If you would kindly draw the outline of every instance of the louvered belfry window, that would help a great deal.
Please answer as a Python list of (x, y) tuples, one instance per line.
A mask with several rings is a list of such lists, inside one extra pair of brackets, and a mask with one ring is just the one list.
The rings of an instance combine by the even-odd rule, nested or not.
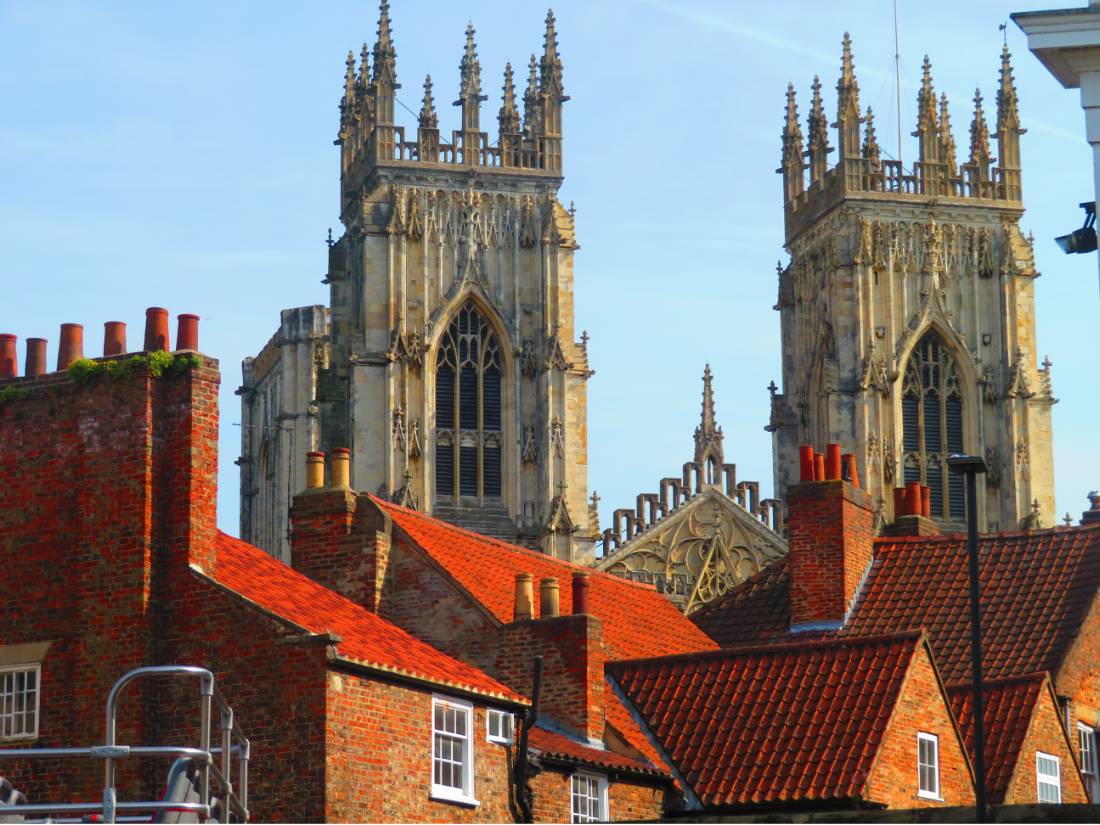
[(436, 429), (435, 433), (436, 495), (440, 498), (500, 498), (502, 485), (501, 437), (503, 356), (497, 339), (490, 326), (472, 301), (467, 301), (458, 312), (447, 328), (439, 345), (436, 373)]
[(953, 476), (946, 465), (949, 454), (963, 452), (963, 398), (956, 361), (937, 332), (929, 331), (919, 342), (912, 354), (904, 376), (902, 401), (904, 482), (921, 482), (931, 488), (931, 517), (944, 521), (960, 521), (965, 515), (964, 482), (962, 476)]

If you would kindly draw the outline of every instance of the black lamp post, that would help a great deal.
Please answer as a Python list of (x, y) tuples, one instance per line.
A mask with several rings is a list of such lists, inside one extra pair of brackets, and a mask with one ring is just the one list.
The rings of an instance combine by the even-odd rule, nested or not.
[(962, 454), (953, 454), (946, 460), (952, 472), (966, 476), (966, 488), (969, 568), (969, 592), (971, 627), (972, 671), (972, 696), (974, 719), (974, 764), (976, 776), (976, 820), (981, 823), (989, 821), (986, 794), (986, 773), (984, 757), (985, 742), (982, 662), (978, 541), (977, 491), (976, 476), (988, 471), (984, 458)]

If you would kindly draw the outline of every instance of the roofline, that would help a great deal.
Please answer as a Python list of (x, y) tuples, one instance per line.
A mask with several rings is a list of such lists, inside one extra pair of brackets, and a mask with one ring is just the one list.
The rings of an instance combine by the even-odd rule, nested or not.
[(530, 701), (525, 699), (521, 701), (509, 699), (500, 694), (491, 693), (441, 680), (435, 680), (428, 677), (414, 675), (374, 663), (362, 662), (349, 657), (337, 654), (329, 659), (330, 665), (344, 670), (361, 671), (373, 674), (381, 674), (388, 679), (396, 682), (411, 684), (422, 688), (427, 687), (434, 691), (440, 691), (480, 700), (484, 704), (498, 704), (513, 708), (526, 709), (531, 705)]
[(789, 555), (784, 555), (770, 561), (755, 573), (738, 583), (723, 595), (703, 604), (688, 617), (693, 621), (711, 611), (718, 609), (737, 594), (750, 586), (750, 583), (757, 583), (774, 574), (773, 566), (780, 564), (788, 564)]
[(696, 651), (663, 656), (628, 659), (610, 660), (606, 662), (605, 668), (636, 666), (683, 661), (694, 661), (729, 658), (736, 656), (786, 652), (821, 648), (870, 645), (886, 642), (907, 640), (928, 642), (922, 629), (916, 629), (887, 634), (882, 634), (871, 636), (834, 636), (823, 639), (797, 640)]
[[(1026, 683), (1050, 678), (1048, 671), (1033, 671), (1026, 673), (999, 677), (991, 679), (983, 678), (983, 687), (997, 687), (1014, 683)], [(973, 680), (957, 680), (944, 685), (949, 693), (959, 692), (972, 689)]]
[(704, 805), (698, 810), (685, 809), (665, 812), (662, 817), (670, 819), (681, 819), (692, 818), (700, 813), (759, 814), (775, 812), (790, 813), (805, 811), (830, 811), (834, 810), (845, 811), (853, 808), (865, 810), (882, 810), (887, 808), (887, 804), (849, 796), (823, 799), (772, 800), (764, 802), (728, 803)]
[[(1021, 530), (979, 533), (979, 543), (989, 539), (998, 539), (1032, 537), (1076, 531), (1083, 532), (1100, 531), (1100, 522), (1093, 524), (1081, 524), (1068, 526), (1057, 526), (1034, 531)], [(967, 541), (967, 534), (963, 531), (930, 536), (880, 536), (873, 539), (875, 549), (884, 544), (898, 544), (961, 543)]]
[[(441, 525), (447, 529), (461, 533), (481, 541), (487, 542), (538, 560), (543, 563), (555, 564), (581, 572), (586, 572), (594, 576), (600, 576), (618, 583), (622, 582), (643, 590), (657, 592), (654, 585), (633, 581), (590, 566), (555, 558), (535, 550), (478, 533), (443, 520), (431, 515), (380, 499), (372, 494), (366, 493), (368, 497), (384, 510), (391, 509), (405, 513), (415, 518), (426, 519)], [(402, 528), (402, 533), (416, 544)]]
[[(193, 574), (232, 597), (240, 603), (306, 636), (333, 639), (337, 651), (328, 659), (329, 663), (341, 662), (374, 673), (381, 674), (392, 680), (421, 684), (433, 689), (440, 688), (484, 699), (492, 699), (505, 705), (527, 708), (531, 701), (521, 697), (521, 701), (511, 699), (503, 695), (414, 673), (378, 663), (360, 661), (342, 655), (338, 652), (339, 636), (330, 632), (317, 633), (263, 606), (209, 575), (196, 565), (190, 564), (190, 569)], [(436, 651), (443, 656), (448, 656), (441, 651)]]

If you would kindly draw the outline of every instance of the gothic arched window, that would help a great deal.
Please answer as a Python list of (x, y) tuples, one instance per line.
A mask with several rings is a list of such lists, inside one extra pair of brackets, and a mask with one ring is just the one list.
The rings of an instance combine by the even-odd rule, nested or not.
[(933, 518), (948, 521), (961, 521), (965, 513), (964, 477), (951, 474), (946, 466), (949, 454), (964, 452), (963, 437), (963, 396), (956, 361), (938, 333), (930, 330), (918, 343), (911, 356), (905, 372), (902, 395), (904, 481), (926, 484), (931, 490), (931, 514)]
[(436, 495), (441, 498), (500, 498), (502, 486), (501, 432), (503, 355), (495, 334), (474, 303), (468, 300), (457, 313), (443, 334), (437, 357), (435, 401), (436, 427), (435, 437)]

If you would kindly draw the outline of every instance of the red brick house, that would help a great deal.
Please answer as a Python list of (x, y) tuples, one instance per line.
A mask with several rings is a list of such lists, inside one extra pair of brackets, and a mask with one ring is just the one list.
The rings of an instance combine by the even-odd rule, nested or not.
[(884, 807), (901, 808), (974, 804), (973, 777), (926, 639), (919, 632), (900, 635), (796, 642), (614, 663), (607, 667), (615, 683), (677, 769), (677, 777), (686, 788), (687, 814), (760, 813)]
[[(992, 801), (1018, 803), (1087, 801), (1085, 783), (1095, 783), (1100, 634), (1100, 525), (1087, 518), (1082, 526), (981, 536), (980, 545), (984, 675), (987, 680), (986, 730), (993, 732), (986, 754)], [(971, 748), (972, 733), (966, 694), (970, 689), (971, 665), (966, 538), (962, 535), (939, 535), (933, 522), (918, 515), (904, 516), (890, 530), (918, 535), (873, 538), (873, 513), (867, 495), (855, 486), (838, 478), (799, 484), (789, 489), (790, 553), (691, 617), (696, 624), (723, 647), (769, 644), (800, 638), (857, 638), (917, 630), (924, 631)], [(1045, 674), (1056, 698), (1039, 688)]]
[[(0, 708), (0, 744), (13, 747), (88, 745), (102, 742), (102, 706), (111, 684), (131, 667), (167, 663), (200, 663), (213, 669), (252, 741), (251, 804), (255, 820), (503, 821), (512, 819), (511, 747), (486, 741), (494, 718), (499, 727), (529, 706), (528, 699), (475, 667), (449, 656), (257, 549), (217, 531), (215, 520), (218, 369), (215, 361), (193, 353), (156, 353), (77, 362), (68, 370), (0, 381), (0, 593), (0, 683), (7, 698)], [(98, 799), (102, 786), (102, 765), (39, 761), (4, 765), (12, 782), (34, 802)], [(168, 694), (136, 697), (136, 712), (120, 721), (119, 741), (131, 744), (186, 743), (194, 736)], [(157, 798), (167, 766), (141, 771), (123, 761), (119, 788), (130, 797)]]

